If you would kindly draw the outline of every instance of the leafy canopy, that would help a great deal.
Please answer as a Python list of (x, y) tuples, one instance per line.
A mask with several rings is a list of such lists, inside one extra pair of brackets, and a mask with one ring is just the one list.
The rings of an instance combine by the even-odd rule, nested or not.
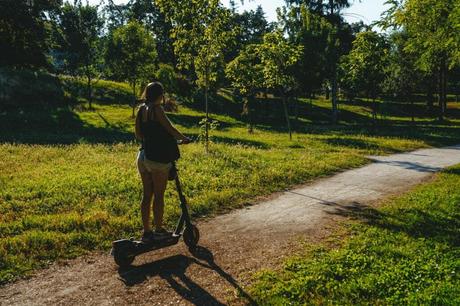
[(127, 80), (134, 87), (139, 80), (148, 79), (153, 73), (157, 56), (156, 46), (153, 36), (146, 30), (144, 26), (137, 21), (132, 20), (126, 25), (115, 30), (111, 40), (107, 49), (106, 59), (115, 75), (119, 78)]
[(251, 96), (255, 95), (255, 91), (263, 87), (264, 78), (262, 62), (260, 61), (258, 45), (250, 44), (245, 47), (236, 58), (231, 61), (227, 66), (225, 71), (227, 77), (231, 82), (232, 85), (244, 96)]
[(101, 61), (101, 42), (100, 37), (104, 21), (98, 14), (98, 6), (84, 5), (80, 1), (76, 1), (73, 5), (67, 2), (61, 7), (59, 14), (54, 16), (56, 26), (55, 33), (58, 46), (56, 49), (57, 53), (56, 57), (62, 69), (67, 73), (79, 75), (83, 74), (90, 77), (95, 75), (100, 71)]
[(383, 36), (373, 31), (367, 31), (358, 34), (353, 44), (352, 52), (344, 58), (343, 69), (345, 72), (345, 82), (348, 83), (351, 88), (357, 90), (363, 90), (375, 97), (378, 85), (383, 81), (385, 75), (384, 71), (386, 65), (385, 62), (387, 56), (388, 50), (387, 44)]
[(392, 10), (394, 15), (394, 21), (396, 25), (404, 28), (410, 37), (407, 46), (407, 50), (411, 52), (419, 55), (418, 66), (425, 71), (430, 71), (444, 60), (451, 68), (460, 63), (460, 40), (459, 36), (460, 24), (460, 5), (458, 0), (445, 0), (441, 1), (433, 0), (407, 0), (401, 5), (396, 1), (391, 1), (397, 8)]
[(166, 0), (156, 0), (156, 3), (172, 24), (171, 37), (174, 41), (173, 45), (175, 54), (178, 59), (178, 67), (181, 69), (187, 69), (194, 68), (197, 78), (197, 85), (204, 87), (208, 87), (209, 83), (217, 80), (217, 71), (219, 66), (223, 64), (223, 49), (234, 40), (233, 39), (236, 30), (231, 28), (230, 23), (231, 12), (223, 7), (218, 0), (200, 0), (190, 1), (182, 0), (173, 2)]
[(260, 45), (259, 50), (263, 68), (264, 84), (267, 88), (271, 88), (277, 90), (281, 90), (283, 93), (295, 87), (295, 80), (292, 71), (302, 54), (303, 46), (299, 45), (290, 44), (280, 31), (275, 31), (264, 36), (263, 44)]

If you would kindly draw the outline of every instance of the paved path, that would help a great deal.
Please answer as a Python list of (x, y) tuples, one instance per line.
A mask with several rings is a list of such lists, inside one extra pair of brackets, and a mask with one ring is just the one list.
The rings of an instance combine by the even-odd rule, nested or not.
[(349, 210), (362, 207), (391, 195), (403, 192), (427, 179), (434, 173), (446, 167), (460, 163), (460, 145), (446, 148), (418, 150), (414, 152), (383, 157), (371, 157), (375, 162), (359, 169), (350, 170), (296, 189), (277, 194), (270, 199), (253, 206), (202, 222), (198, 225), (202, 234), (201, 246), (195, 254), (191, 254), (184, 248), (183, 244), (138, 257), (131, 268), (124, 270), (117, 269), (111, 257), (105, 254), (93, 254), (68, 262), (54, 265), (50, 268), (39, 272), (33, 278), (14, 283), (0, 289), (0, 305), (35, 305), (39, 304), (62, 305), (105, 305), (116, 304), (175, 305), (179, 304), (216, 305), (242, 303), (237, 297), (247, 297), (243, 289), (248, 280), (249, 272), (274, 265), (282, 257), (291, 253), (299, 237), (319, 239), (327, 235), (328, 229), (341, 215), (345, 215)]

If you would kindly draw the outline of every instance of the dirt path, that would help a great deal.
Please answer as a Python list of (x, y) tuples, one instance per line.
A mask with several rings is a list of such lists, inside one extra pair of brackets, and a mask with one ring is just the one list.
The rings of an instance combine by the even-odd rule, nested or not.
[(374, 157), (374, 163), (358, 169), (347, 171), (302, 187), (274, 195), (271, 199), (250, 207), (217, 217), (199, 224), (202, 240), (196, 254), (190, 254), (181, 242), (178, 246), (139, 256), (133, 266), (125, 270), (117, 269), (111, 257), (106, 254), (94, 254), (63, 263), (58, 263), (47, 269), (37, 272), (35, 276), (0, 288), (0, 305), (124, 305), (128, 304), (145, 305), (212, 305), (237, 304), (242, 302), (237, 296), (249, 298), (244, 291), (251, 271), (273, 266), (284, 256), (289, 255), (298, 245), (299, 237), (311, 240), (319, 240), (327, 236), (330, 229), (338, 219), (347, 214), (350, 210), (359, 209), (393, 194), (400, 193), (430, 177), (433, 173), (445, 167), (460, 163), (460, 145), (448, 148), (419, 150), (414, 152), (383, 157)]

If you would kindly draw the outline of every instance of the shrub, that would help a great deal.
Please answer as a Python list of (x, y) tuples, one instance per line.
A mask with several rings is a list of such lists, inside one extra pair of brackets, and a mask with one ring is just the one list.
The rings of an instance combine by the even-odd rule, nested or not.
[(155, 77), (158, 81), (162, 83), (167, 93), (173, 94), (180, 97), (186, 98), (191, 97), (193, 88), (193, 84), (183, 75), (175, 72), (174, 67), (168, 64), (160, 63), (157, 71)]
[(64, 92), (59, 78), (44, 71), (33, 71), (25, 69), (15, 69), (3, 67), (4, 68), (0, 68), (0, 107), (5, 108), (17, 107), (24, 105), (30, 106), (33, 105), (41, 106), (48, 105), (60, 105), (64, 103)]

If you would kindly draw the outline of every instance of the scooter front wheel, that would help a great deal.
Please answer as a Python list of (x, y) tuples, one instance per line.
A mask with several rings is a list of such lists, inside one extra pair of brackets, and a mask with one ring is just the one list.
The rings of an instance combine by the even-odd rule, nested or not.
[(192, 248), (196, 247), (199, 241), (200, 236), (198, 228), (194, 225), (193, 224), (187, 227), (186, 227), (184, 232), (183, 237), (185, 244), (190, 248)]

